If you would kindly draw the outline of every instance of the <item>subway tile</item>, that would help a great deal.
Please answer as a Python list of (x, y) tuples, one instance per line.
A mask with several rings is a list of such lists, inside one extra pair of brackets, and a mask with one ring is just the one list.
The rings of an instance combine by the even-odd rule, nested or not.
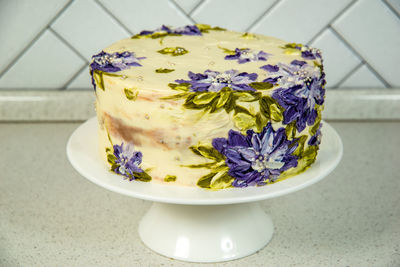
[(347, 74), (358, 65), (361, 61), (330, 29), (326, 29), (322, 34), (317, 37), (311, 45), (314, 47), (321, 49), (324, 62), (324, 66), (326, 74), (327, 84), (328, 87), (335, 87), (343, 78)]
[(67, 89), (92, 89), (91, 78), (89, 72), (89, 67), (87, 64), (83, 69), (71, 82), (67, 87)]
[(109, 45), (119, 40), (130, 36), (130, 34), (122, 27), (106, 12), (96, 3), (91, 0), (75, 0), (71, 5), (51, 26), (52, 28), (66, 40), (76, 49), (89, 61), (92, 55), (97, 53)]
[(46, 30), (43, 34), (4, 75), (0, 80), (0, 88), (5, 89), (19, 88), (26, 89), (32, 88), (41, 89), (61, 89), (65, 84), (85, 63), (79, 56), (60, 40), (50, 31)]
[(346, 79), (340, 86), (342, 88), (385, 88), (385, 86), (375, 75), (366, 65), (364, 65), (359, 68)]
[(348, 10), (332, 25), (354, 48), (391, 86), (400, 86), (400, 70), (398, 62), (400, 62), (400, 53), (398, 52), (400, 45), (400, 21), (392, 11), (381, 1), (360, 0)]
[(222, 0), (216, 1), (206, 0), (193, 12), (192, 16), (196, 21), (196, 22), (209, 24), (228, 28), (228, 29), (240, 31), (244, 31), (259, 17), (276, 1), (272, 0), (248, 0), (244, 1), (240, 0)]
[[(27, 0), (21, 0), (17, 1), (0, 1), (0, 35), (2, 40), (0, 43), (0, 73), (2, 73), (5, 69), (15, 58), (19, 54), (23, 51), (26, 47), (40, 32), (66, 4), (68, 0), (56, 0), (52, 1), (42, 0), (33, 1)], [(7, 41), (3, 40), (5, 36)]]
[(252, 27), (251, 31), (257, 33), (269, 35), (291, 42), (307, 43), (342, 10), (352, 1), (350, 0), (325, 1), (317, 0), (299, 0), (295, 1), (291, 0), (283, 0), (273, 7), (268, 14)]
[(192, 21), (182, 12), (175, 7), (176, 6), (169, 1), (165, 0), (150, 0), (146, 1), (138, 0), (118, 0), (112, 1), (100, 0), (101, 3), (129, 29), (132, 33), (136, 33), (146, 29), (149, 30), (155, 29), (163, 25), (180, 26), (192, 24)]
[(188, 14), (203, 0), (174, 0), (186, 13), (187, 14)]

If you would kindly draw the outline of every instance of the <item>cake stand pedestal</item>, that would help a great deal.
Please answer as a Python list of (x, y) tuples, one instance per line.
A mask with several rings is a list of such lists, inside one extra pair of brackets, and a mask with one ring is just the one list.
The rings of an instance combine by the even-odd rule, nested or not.
[(340, 161), (343, 149), (341, 139), (334, 129), (326, 121), (322, 127), (323, 141), (316, 162), (306, 171), (294, 177), (269, 185), (261, 187), (235, 188), (216, 191), (205, 190), (200, 188), (182, 187), (166, 184), (135, 182), (130, 182), (109, 171), (107, 166), (100, 158), (96, 136), (98, 127), (96, 118), (92, 118), (77, 128), (70, 138), (67, 145), (67, 155), (74, 168), (83, 176), (94, 183), (112, 191), (136, 198), (153, 201), (153, 205), (141, 220), (139, 227), (139, 235), (143, 242), (151, 249), (160, 254), (168, 257), (191, 262), (216, 262), (232, 260), (250, 255), (261, 249), (271, 240), (273, 233), (273, 224), (270, 216), (266, 214), (260, 206), (259, 201), (276, 197), (291, 193), (312, 185), (327, 176), (337, 165)]

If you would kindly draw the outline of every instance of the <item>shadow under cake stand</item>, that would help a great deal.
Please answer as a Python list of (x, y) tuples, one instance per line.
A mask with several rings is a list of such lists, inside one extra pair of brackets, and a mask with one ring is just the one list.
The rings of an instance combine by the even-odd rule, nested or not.
[(261, 187), (235, 188), (216, 191), (210, 191), (199, 188), (181, 187), (168, 184), (147, 183), (123, 180), (121, 176), (111, 172), (101, 158), (98, 148), (97, 136), (98, 124), (96, 118), (92, 118), (78, 127), (71, 136), (67, 145), (67, 153), (69, 160), (75, 169), (83, 176), (94, 183), (107, 189), (121, 194), (154, 202), (151, 207), (141, 220), (139, 227), (139, 235), (143, 242), (151, 249), (160, 254), (168, 257), (191, 262), (215, 262), (232, 260), (250, 255), (263, 248), (272, 238), (274, 228), (271, 218), (259, 205), (259, 201), (285, 195), (307, 187), (319, 181), (328, 175), (338, 164), (342, 156), (343, 147), (340, 137), (328, 123), (324, 122), (322, 129), (323, 138), (316, 162), (304, 172), (293, 177), (276, 183)]

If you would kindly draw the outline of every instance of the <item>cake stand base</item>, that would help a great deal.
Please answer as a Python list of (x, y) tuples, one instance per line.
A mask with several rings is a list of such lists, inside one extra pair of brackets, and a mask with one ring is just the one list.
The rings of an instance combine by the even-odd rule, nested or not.
[(271, 240), (273, 233), (273, 224), (271, 218), (263, 211), (258, 202), (240, 204), (222, 205), (182, 205), (159, 203), (155, 202), (140, 222), (139, 229), (139, 234), (144, 244), (156, 252), (160, 254), (168, 257), (191, 262), (218, 262), (231, 260), (247, 256), (256, 252), (261, 249)]

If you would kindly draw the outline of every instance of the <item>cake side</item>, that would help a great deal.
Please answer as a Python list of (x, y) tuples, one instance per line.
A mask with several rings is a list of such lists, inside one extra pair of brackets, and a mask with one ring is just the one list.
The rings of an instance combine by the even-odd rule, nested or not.
[(164, 30), (137, 35), (132, 39), (124, 39), (112, 45), (94, 57), (91, 67), (91, 72), (96, 92), (96, 108), (99, 120), (100, 146), (102, 156), (113, 171), (130, 179), (165, 182), (176, 184), (216, 189), (234, 186), (238, 187), (267, 184), (281, 180), (303, 171), (315, 160), (320, 140), (321, 112), (323, 108), (325, 80), (319, 51), (297, 44), (292, 44), (270, 37), (213, 29), (201, 32), (201, 25), (197, 27), (201, 34), (185, 34)]

